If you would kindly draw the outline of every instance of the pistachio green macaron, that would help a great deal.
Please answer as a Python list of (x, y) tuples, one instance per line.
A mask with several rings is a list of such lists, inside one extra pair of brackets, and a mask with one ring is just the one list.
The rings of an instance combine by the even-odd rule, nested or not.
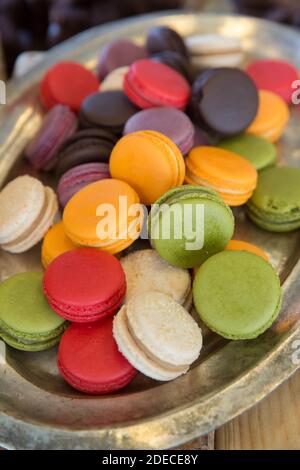
[(255, 338), (269, 328), (279, 314), (282, 296), (279, 278), (272, 266), (260, 256), (246, 251), (224, 251), (213, 256), (202, 264), (195, 277), (193, 285), (193, 296), (195, 308), (203, 322), (212, 330), (225, 338), (236, 340), (249, 339)]
[(169, 191), (156, 201), (151, 210), (148, 221), (149, 237), (153, 248), (158, 252), (160, 256), (171, 264), (183, 268), (190, 268), (201, 265), (204, 261), (214, 254), (223, 250), (231, 238), (234, 230), (234, 218), (231, 210), (216, 192), (208, 188), (201, 186), (185, 185)]
[(31, 272), (17, 274), (4, 281), (0, 286), (0, 338), (4, 340), (7, 344), (17, 349), (27, 351), (40, 351), (51, 347), (57, 344), (66, 326), (66, 321), (54, 313), (43, 294), (42, 283), (42, 273)]

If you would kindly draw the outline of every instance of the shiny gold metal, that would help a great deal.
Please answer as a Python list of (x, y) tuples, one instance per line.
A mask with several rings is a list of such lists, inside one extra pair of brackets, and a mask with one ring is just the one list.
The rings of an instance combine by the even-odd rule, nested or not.
[[(10, 448), (27, 449), (96, 449), (169, 448), (188, 441), (217, 427), (258, 402), (299, 368), (299, 355), (295, 354), (300, 336), (300, 329), (297, 323), (300, 316), (300, 231), (287, 234), (273, 234), (259, 230), (247, 220), (243, 210), (237, 210), (236, 235), (249, 241), (253, 241), (270, 254), (272, 263), (279, 271), (283, 282), (284, 300), (280, 318), (270, 331), (253, 341), (226, 342), (215, 335), (207, 333), (201, 359), (189, 373), (173, 382), (162, 384), (139, 375), (126, 390), (113, 395), (100, 397), (86, 396), (71, 389), (57, 374), (55, 349), (39, 353), (22, 353), (0, 344), (0, 444)], [(156, 24), (168, 24), (184, 35), (196, 33), (216, 32), (241, 38), (247, 58), (264, 56), (284, 58), (293, 61), (300, 69), (300, 36), (297, 31), (259, 20), (244, 17), (191, 14), (170, 14), (166, 16), (151, 15), (95, 28), (80, 35), (49, 52), (45, 60), (22, 79), (12, 81), (8, 88), (8, 104), (0, 110), (0, 183), (26, 169), (19, 157), (24, 147), (40, 125), (42, 112), (38, 102), (38, 83), (44, 72), (50, 65), (63, 58), (73, 59), (94, 67), (101, 48), (108, 42), (118, 37), (129, 37), (141, 42), (148, 28)], [(292, 118), (279, 150), (281, 162), (300, 167), (300, 110), (295, 108), (292, 112)], [(0, 276), (2, 280), (15, 272), (41, 269), (39, 253), (40, 246), (23, 255), (0, 254)]]

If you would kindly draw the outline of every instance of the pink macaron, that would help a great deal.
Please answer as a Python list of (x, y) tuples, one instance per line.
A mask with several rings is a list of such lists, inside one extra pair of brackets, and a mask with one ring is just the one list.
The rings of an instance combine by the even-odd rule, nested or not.
[(71, 198), (75, 194), (81, 189), (89, 184), (99, 180), (108, 178), (110, 177), (109, 166), (108, 164), (99, 162), (100, 163), (94, 162), (79, 165), (69, 170), (60, 178), (57, 189), (58, 198), (61, 206), (64, 208), (67, 203)]
[(78, 125), (78, 121), (76, 116), (67, 105), (58, 104), (51, 109), (46, 115), (42, 123), (42, 125), (35, 137), (30, 143), (25, 152), (27, 158), (36, 170), (44, 169), (45, 170), (49, 170), (55, 167), (57, 151), (61, 144), (68, 138), (75, 133)]
[(148, 59), (135, 61), (130, 67), (124, 79), (124, 91), (128, 98), (137, 106), (143, 109), (155, 107), (168, 106), (184, 110), (190, 98), (190, 86), (186, 79), (173, 69), (167, 65)]

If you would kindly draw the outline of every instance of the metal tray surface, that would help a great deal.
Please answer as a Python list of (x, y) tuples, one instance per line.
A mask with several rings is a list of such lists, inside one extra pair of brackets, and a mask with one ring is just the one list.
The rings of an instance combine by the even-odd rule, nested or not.
[[(299, 368), (296, 351), (300, 337), (299, 319), (300, 315), (300, 231), (284, 234), (273, 234), (257, 229), (245, 216), (243, 208), (235, 211), (237, 220), (236, 237), (255, 242), (270, 254), (272, 263), (279, 271), (283, 284), (284, 298), (281, 316), (270, 330), (256, 340), (248, 341), (226, 342), (212, 333), (206, 332), (203, 350), (200, 359), (186, 375), (172, 382), (164, 383), (155, 382), (140, 375), (122, 392), (100, 397), (87, 396), (73, 390), (59, 377), (56, 366), (56, 348), (40, 353), (26, 353), (14, 350), (0, 341), (0, 444), (8, 448), (27, 449), (95, 449), (168, 448), (179, 445), (214, 429), (254, 405)], [(11, 81), (8, 86), (7, 105), (1, 107), (0, 115), (0, 185), (4, 184), (7, 179), (30, 170), (20, 157), (25, 146), (40, 125), (42, 112), (38, 99), (38, 83), (46, 69), (56, 61), (67, 58), (81, 62), (93, 70), (102, 47), (108, 42), (119, 37), (129, 37), (141, 43), (148, 28), (158, 24), (168, 24), (184, 35), (213, 32), (241, 38), (246, 54), (246, 60), (256, 57), (280, 57), (291, 61), (300, 68), (300, 35), (297, 31), (265, 21), (245, 17), (171, 12), (165, 15), (149, 15), (110, 24), (89, 30), (51, 50), (44, 61), (21, 79)], [(279, 146), (280, 162), (300, 167), (300, 108), (293, 108), (291, 121)], [(40, 246), (22, 255), (14, 255), (0, 251), (0, 280), (15, 273), (30, 270), (41, 270), (40, 257)]]

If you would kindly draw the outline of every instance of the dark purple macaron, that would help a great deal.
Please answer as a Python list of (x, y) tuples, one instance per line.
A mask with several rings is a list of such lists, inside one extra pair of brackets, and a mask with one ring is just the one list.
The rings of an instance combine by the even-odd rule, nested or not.
[(184, 76), (189, 83), (193, 82), (195, 74), (194, 68), (188, 58), (180, 53), (175, 51), (171, 51), (167, 50), (153, 55), (152, 54), (151, 59), (167, 65), (175, 70), (183, 76)]
[(67, 140), (64, 143), (59, 149), (58, 154), (58, 162), (56, 170), (58, 176), (60, 176), (73, 167), (86, 163), (97, 162), (107, 163), (113, 148), (118, 140), (114, 133), (110, 132), (109, 130), (98, 128), (91, 128), (80, 130)]
[(122, 133), (125, 124), (128, 119), (138, 111), (138, 110), (129, 100), (122, 91), (107, 91), (105, 92), (100, 92), (92, 94), (85, 99), (82, 104), (79, 115), (80, 125), (85, 128), (98, 126), (105, 129), (108, 129), (117, 134)]
[(58, 184), (57, 191), (59, 201), (62, 208), (64, 208), (67, 203), (71, 198), (75, 194), (81, 189), (89, 184), (102, 179), (110, 178), (109, 165), (105, 163), (87, 163), (75, 167), (66, 172), (60, 179)]
[(184, 155), (187, 154), (194, 144), (194, 127), (188, 116), (181, 111), (177, 109), (169, 107), (158, 107), (143, 110), (137, 113), (128, 120), (124, 129), (124, 135), (134, 132), (144, 130), (154, 130), (160, 132), (170, 138), (179, 148)]
[(184, 56), (188, 57), (188, 51), (182, 38), (178, 33), (169, 27), (165, 26), (153, 26), (149, 31), (147, 36), (146, 47), (150, 54), (154, 54), (159, 53), (163, 51), (175, 51), (179, 53)]
[(99, 58), (99, 61), (97, 69), (99, 78), (103, 79), (107, 75), (113, 70), (120, 67), (130, 65), (137, 60), (144, 59), (148, 57), (146, 49), (126, 39), (119, 39), (108, 44), (104, 47)]
[(57, 161), (57, 151), (61, 144), (69, 137), (75, 133), (78, 125), (78, 121), (76, 115), (72, 112), (68, 106), (59, 104), (55, 106), (46, 114), (41, 127), (35, 137), (30, 143), (25, 152), (27, 158), (36, 170), (49, 170), (53, 168)]
[(216, 69), (211, 69), (201, 74), (194, 83), (192, 89), (192, 95), (189, 109), (192, 114), (193, 120), (201, 127), (214, 135), (220, 136), (229, 136), (241, 133), (249, 126), (257, 114), (258, 106), (258, 91), (252, 79), (244, 72), (236, 68), (218, 68)]

